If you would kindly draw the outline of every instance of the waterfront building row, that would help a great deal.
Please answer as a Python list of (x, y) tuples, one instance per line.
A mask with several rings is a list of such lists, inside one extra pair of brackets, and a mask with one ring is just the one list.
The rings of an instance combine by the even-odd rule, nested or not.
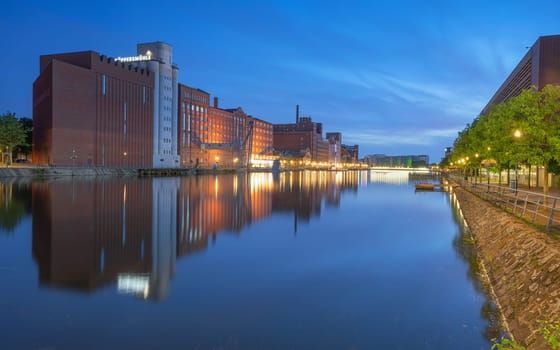
[(383, 154), (374, 154), (372, 155), (368, 155), (364, 157), (363, 161), (371, 166), (384, 167), (410, 167), (414, 168), (421, 167), (425, 167), (429, 166), (429, 155), (408, 155), (390, 156)]
[(40, 73), (33, 85), (33, 120), (34, 124), (32, 162), (39, 165), (69, 166), (146, 167), (160, 168), (224, 166), (228, 167), (271, 166), (274, 159), (282, 159), (317, 164), (336, 164), (342, 161), (357, 161), (358, 145), (344, 147), (341, 143), (341, 134), (331, 140), (323, 140), (322, 124), (313, 122), (310, 117), (299, 117), (299, 105), (296, 114), (296, 123), (276, 125), (245, 113), (241, 107), (225, 109), (219, 107), (217, 96), (210, 105), (210, 93), (179, 83), (179, 68), (173, 63), (172, 46), (161, 42), (137, 44), (137, 56), (112, 58), (90, 51), (46, 55), (40, 56)]

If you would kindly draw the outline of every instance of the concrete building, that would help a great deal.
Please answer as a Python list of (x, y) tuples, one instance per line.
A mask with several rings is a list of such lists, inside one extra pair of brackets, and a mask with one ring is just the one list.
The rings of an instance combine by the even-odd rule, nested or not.
[(519, 95), (523, 90), (533, 86), (540, 89), (549, 84), (560, 84), (560, 35), (553, 35), (551, 36), (541, 36), (537, 40), (502, 84), (482, 111), (481, 114), (487, 113), (492, 105), (506, 101), (510, 98)]
[(153, 126), (153, 167), (158, 168), (172, 168), (180, 166), (180, 159), (178, 150), (178, 68), (172, 62), (172, 47), (168, 44), (161, 42), (155, 42), (151, 43), (137, 44), (137, 57), (146, 57), (147, 59), (138, 61), (138, 66), (142, 68), (147, 69), (154, 74), (154, 86), (153, 93), (154, 97)]

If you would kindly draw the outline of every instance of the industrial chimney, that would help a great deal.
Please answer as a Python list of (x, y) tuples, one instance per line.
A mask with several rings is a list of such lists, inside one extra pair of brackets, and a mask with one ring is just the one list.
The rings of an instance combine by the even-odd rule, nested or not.
[(299, 124), (299, 104), (297, 104), (296, 107), (296, 124)]
[(218, 106), (218, 97), (214, 97), (214, 108), (216, 108), (217, 110)]

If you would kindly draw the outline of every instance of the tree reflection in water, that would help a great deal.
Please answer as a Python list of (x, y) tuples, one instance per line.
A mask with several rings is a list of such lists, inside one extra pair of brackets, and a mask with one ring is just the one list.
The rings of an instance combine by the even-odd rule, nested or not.
[(490, 291), (490, 286), (484, 271), (483, 263), (478, 253), (475, 241), (473, 237), (464, 223), (457, 201), (452, 198), (451, 202), (454, 221), (458, 224), (459, 231), (453, 240), (453, 248), (462, 259), (468, 263), (467, 277), (472, 283), (475, 289), (485, 297), (485, 301), (481, 307), (480, 314), (481, 318), (488, 320), (487, 327), (482, 331), (483, 337), (489, 341), (494, 338), (500, 337), (504, 334), (502, 330), (500, 319), (500, 313)]
[(31, 213), (31, 185), (26, 183), (20, 184), (16, 184), (12, 182), (4, 182), (0, 184), (0, 234), (11, 235), (23, 218)]

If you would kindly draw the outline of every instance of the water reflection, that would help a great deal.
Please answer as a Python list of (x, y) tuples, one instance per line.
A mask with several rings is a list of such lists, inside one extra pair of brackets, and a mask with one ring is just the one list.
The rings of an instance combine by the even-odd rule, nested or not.
[(244, 227), (277, 213), (291, 213), (294, 217), (294, 232), (297, 232), (298, 222), (320, 216), (322, 205), (334, 207), (340, 206), (342, 192), (357, 191), (359, 184), (369, 181), (368, 172), (295, 172), (274, 175), (270, 173), (239, 174), (174, 178), (71, 179), (36, 183), (31, 184), (33, 216), (32, 227), (33, 233), (32, 250), (39, 267), (39, 281), (41, 286), (58, 287), (88, 293), (116, 282), (118, 292), (146, 299), (160, 299), (168, 297), (171, 279), (175, 275), (176, 258), (207, 249), (209, 240), (216, 241), (219, 234), (239, 234)]
[(453, 247), (457, 253), (468, 265), (467, 276), (476, 290), (485, 298), (480, 311), (480, 317), (488, 321), (482, 333), (483, 337), (489, 341), (502, 335), (499, 311), (496, 304), (491, 296), (490, 287), (484, 278), (485, 272), (482, 263), (478, 254), (474, 239), (468, 230), (457, 199), (452, 189), (449, 194), (452, 208), (453, 217), (459, 228), (459, 232), (453, 240)]
[(0, 183), (0, 234), (12, 234), (22, 219), (31, 213), (31, 186), (29, 183), (12, 181), (8, 182)]

